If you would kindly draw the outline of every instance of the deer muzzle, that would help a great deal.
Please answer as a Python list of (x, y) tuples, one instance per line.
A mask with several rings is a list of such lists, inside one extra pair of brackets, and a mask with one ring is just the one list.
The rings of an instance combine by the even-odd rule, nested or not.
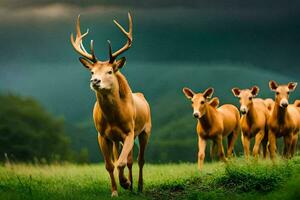
[(287, 99), (283, 98), (282, 100), (281, 98), (280, 105), (281, 107), (286, 108), (288, 105), (289, 104)]

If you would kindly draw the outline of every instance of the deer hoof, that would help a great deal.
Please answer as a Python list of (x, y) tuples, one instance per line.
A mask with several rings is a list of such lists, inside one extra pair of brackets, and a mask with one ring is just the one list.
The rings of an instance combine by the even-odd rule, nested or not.
[(131, 182), (128, 180), (124, 181), (126, 182), (120, 182), (121, 187), (123, 187), (125, 189), (130, 189), (131, 187)]
[(118, 192), (117, 191), (113, 191), (111, 195), (111, 197), (118, 197)]

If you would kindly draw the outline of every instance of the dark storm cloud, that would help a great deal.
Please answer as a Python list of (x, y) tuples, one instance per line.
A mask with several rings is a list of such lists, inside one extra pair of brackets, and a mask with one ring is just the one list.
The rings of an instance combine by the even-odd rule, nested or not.
[(164, 12), (168, 11), (165, 9), (196, 9), (203, 18), (209, 18), (213, 17), (218, 19), (229, 18), (235, 18), (238, 20), (248, 19), (255, 20), (261, 20), (268, 19), (274, 20), (291, 18), (289, 19), (295, 19), (299, 16), (300, 10), (300, 0), (294, 0), (287, 1), (277, 0), (253, 0), (251, 1), (237, 0), (160, 0), (0, 0), (0, 22), (10, 21), (14, 19), (20, 20), (30, 16), (40, 20), (39, 16), (49, 18), (73, 16), (76, 13), (88, 13), (92, 15), (98, 12), (110, 12), (110, 9), (122, 9), (124, 8), (145, 10), (159, 9)]
[(72, 5), (81, 6), (104, 5), (119, 6), (148, 7), (172, 7), (177, 6), (181, 7), (204, 8), (220, 8), (236, 10), (237, 9), (242, 9), (246, 7), (250, 9), (281, 9), (283, 10), (287, 8), (294, 9), (298, 9), (300, 4), (298, 0), (283, 1), (281, 0), (253, 0), (251, 1), (237, 0), (178, 0), (0, 0), (0, 5), (4, 6), (15, 7), (37, 6), (58, 3), (68, 4)]

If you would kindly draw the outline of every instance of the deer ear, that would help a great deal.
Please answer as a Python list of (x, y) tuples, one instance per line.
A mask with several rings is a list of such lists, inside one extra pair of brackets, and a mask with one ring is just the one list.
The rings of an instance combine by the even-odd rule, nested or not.
[(90, 61), (83, 57), (80, 57), (79, 60), (83, 65), (85, 67), (89, 69), (92, 69), (93, 67), (93, 63), (90, 62)]
[(195, 94), (192, 90), (186, 87), (184, 89), (183, 87), (183, 92), (188, 99), (192, 99)]
[(212, 107), (217, 108), (219, 105), (219, 99), (216, 97), (213, 98), (213, 99), (209, 101), (209, 103)]
[(273, 91), (275, 91), (277, 89), (278, 85), (275, 81), (271, 80), (270, 82), (269, 80), (269, 88)]
[(113, 66), (114, 72), (118, 71), (120, 69), (124, 66), (126, 62), (126, 58), (124, 57), (121, 58), (115, 62)]
[(288, 88), (290, 91), (294, 91), (297, 85), (297, 82), (289, 82), (288, 84)]
[(212, 88), (208, 88), (208, 90), (207, 88), (203, 94), (204, 98), (207, 98), (205, 99), (210, 98), (211, 98), (214, 92), (214, 89)]
[(257, 86), (253, 86), (251, 90), (251, 95), (252, 93), (253, 97), (257, 96), (259, 92), (259, 87)]
[(241, 90), (238, 88), (232, 88), (232, 92), (235, 97), (239, 97), (240, 93)]
[(300, 107), (300, 100), (295, 100), (294, 105), (294, 106), (299, 107)]

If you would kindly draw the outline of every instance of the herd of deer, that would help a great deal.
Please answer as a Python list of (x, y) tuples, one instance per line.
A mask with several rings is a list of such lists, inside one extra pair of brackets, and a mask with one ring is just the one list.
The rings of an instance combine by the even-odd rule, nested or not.
[[(139, 167), (138, 191), (143, 191), (143, 170), (145, 149), (149, 139), (151, 130), (151, 122), (150, 107), (142, 93), (133, 93), (126, 79), (120, 70), (126, 63), (126, 57), (116, 58), (132, 46), (132, 18), (128, 12), (129, 24), (129, 29), (128, 33), (115, 19), (114, 22), (128, 40), (121, 49), (113, 53), (110, 41), (108, 41), (109, 51), (109, 60), (101, 61), (96, 58), (92, 39), (90, 45), (90, 54), (85, 49), (82, 40), (89, 32), (82, 34), (80, 28), (80, 17), (78, 16), (76, 28), (76, 38), (71, 33), (71, 43), (74, 48), (81, 56), (79, 60), (91, 73), (90, 86), (95, 92), (97, 98), (93, 111), (94, 124), (98, 133), (98, 142), (105, 161), (105, 166), (110, 176), (111, 182), (112, 196), (118, 196), (117, 187), (114, 175), (114, 168), (117, 167), (119, 174), (119, 183), (123, 188), (132, 190), (133, 145), (136, 137), (139, 141), (138, 163)], [(253, 152), (254, 157), (258, 157), (261, 144), (263, 148), (263, 157), (266, 158), (268, 151), (273, 161), (276, 154), (276, 138), (284, 137), (284, 144), (283, 157), (290, 158), (295, 153), (300, 125), (300, 100), (296, 100), (294, 104), (288, 103), (289, 93), (295, 90), (297, 83), (291, 82), (286, 85), (279, 85), (274, 81), (269, 81), (269, 88), (276, 93), (275, 100), (256, 98), (260, 89), (256, 86), (249, 89), (232, 88), (233, 96), (240, 98), (240, 112), (234, 105), (226, 104), (219, 107), (219, 101), (217, 97), (211, 98), (214, 92), (214, 88), (208, 88), (202, 93), (196, 93), (188, 88), (183, 88), (183, 93), (192, 103), (194, 117), (198, 120), (197, 127), (199, 152), (198, 157), (198, 168), (202, 168), (205, 156), (206, 143), (208, 139), (212, 141), (211, 154), (212, 159), (217, 149), (219, 158), (226, 162), (223, 145), (223, 136), (228, 138), (227, 158), (232, 155), (234, 144), (241, 130), (245, 157), (249, 158), (250, 139), (254, 137), (255, 141)], [(127, 165), (129, 173), (128, 178), (124, 175), (124, 169)], [(122, 144), (122, 151), (118, 150)]]

